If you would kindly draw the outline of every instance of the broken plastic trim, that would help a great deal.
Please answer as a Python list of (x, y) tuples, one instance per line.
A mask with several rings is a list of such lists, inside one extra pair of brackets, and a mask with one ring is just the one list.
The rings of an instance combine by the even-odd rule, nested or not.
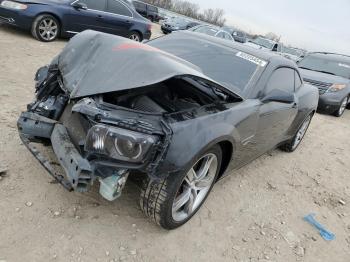
[(23, 143), (27, 148), (40, 163), (48, 172), (52, 177), (66, 189), (69, 191), (73, 191), (73, 188), (69, 181), (62, 175), (56, 172), (52, 166), (51, 165), (48, 159), (43, 156), (37, 149), (34, 145), (32, 145), (30, 141), (24, 134), (20, 133), (19, 132), (20, 139), (21, 139)]

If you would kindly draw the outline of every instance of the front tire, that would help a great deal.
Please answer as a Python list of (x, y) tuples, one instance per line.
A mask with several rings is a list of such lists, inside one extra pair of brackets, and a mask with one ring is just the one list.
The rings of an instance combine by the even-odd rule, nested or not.
[(39, 15), (34, 21), (32, 25), (31, 34), (32, 32), (33, 37), (40, 41), (45, 42), (51, 42), (57, 39), (57, 38), (60, 34), (60, 25), (57, 19), (51, 15), (45, 14), (43, 15)]
[(144, 182), (141, 190), (140, 203), (141, 208), (146, 216), (165, 229), (171, 230), (180, 227), (193, 217), (207, 198), (217, 178), (221, 166), (222, 150), (218, 144), (207, 151), (199, 157), (191, 164), (191, 168), (186, 172), (180, 175), (176, 176), (169, 175), (166, 179), (162, 179), (159, 181), (151, 181), (147, 178)]
[(311, 122), (313, 115), (314, 114), (309, 114), (304, 120), (300, 126), (294, 137), (289, 141), (280, 147), (280, 149), (287, 152), (291, 152), (295, 151), (300, 144), (306, 133)]
[(345, 110), (347, 107), (349, 99), (349, 97), (345, 97), (341, 102), (341, 103), (338, 109), (334, 114), (336, 117), (340, 117), (344, 114)]

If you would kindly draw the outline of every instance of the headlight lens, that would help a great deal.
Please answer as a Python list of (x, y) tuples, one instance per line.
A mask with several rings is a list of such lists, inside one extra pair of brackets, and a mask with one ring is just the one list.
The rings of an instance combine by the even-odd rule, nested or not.
[(341, 90), (345, 88), (346, 86), (346, 84), (334, 84), (327, 90), (330, 92), (336, 92)]
[(23, 10), (27, 9), (28, 6), (27, 5), (16, 2), (10, 1), (9, 1), (6, 0), (2, 2), (1, 5), (2, 6), (7, 8), (19, 10)]
[(144, 162), (150, 149), (157, 141), (157, 137), (136, 132), (120, 128), (107, 126), (105, 125), (99, 124), (92, 127), (89, 131), (87, 137), (85, 146), (85, 150), (89, 152), (101, 154), (106, 155), (112, 158), (124, 161), (139, 163)]

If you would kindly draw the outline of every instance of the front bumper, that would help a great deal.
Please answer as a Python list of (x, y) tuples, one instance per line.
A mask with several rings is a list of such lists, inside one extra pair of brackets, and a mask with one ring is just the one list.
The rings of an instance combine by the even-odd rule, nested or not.
[[(33, 113), (26, 112), (22, 113), (17, 123), (21, 140), (29, 150), (53, 177), (67, 189), (82, 192), (87, 191), (94, 177), (93, 173), (93, 169), (89, 162), (84, 158), (80, 154), (71, 141), (66, 128), (61, 124), (55, 121)], [(65, 170), (65, 175), (59, 174), (55, 170), (50, 164), (50, 162), (37, 148), (33, 143), (39, 140), (30, 134), (36, 134), (43, 138), (50, 139), (53, 150), (61, 167)]]
[(33, 19), (33, 17), (28, 15), (26, 11), (27, 10), (14, 10), (1, 7), (0, 8), (0, 22), (15, 26), (25, 30), (30, 30), (32, 25)]
[(346, 95), (335, 93), (328, 93), (328, 92), (321, 95), (320, 94), (317, 111), (324, 113), (331, 114), (338, 110), (340, 106), (341, 102), (345, 96)]
[[(24, 144), (34, 156), (48, 172), (48, 173), (69, 191), (86, 192), (97, 178), (103, 186), (101, 191), (101, 195), (111, 201), (119, 197), (124, 186), (129, 173), (128, 169), (123, 168), (119, 168), (108, 161), (101, 162), (97, 161), (90, 161), (80, 153), (72, 141), (65, 126), (54, 120), (29, 112), (23, 112), (17, 123), (20, 137)], [(51, 158), (44, 155), (35, 143), (43, 143), (46, 139), (50, 140), (51, 147), (56, 159)], [(62, 167), (60, 172), (50, 163), (58, 163)]]
[(172, 32), (173, 30), (171, 28), (163, 26), (161, 26), (161, 29), (164, 34), (167, 34)]

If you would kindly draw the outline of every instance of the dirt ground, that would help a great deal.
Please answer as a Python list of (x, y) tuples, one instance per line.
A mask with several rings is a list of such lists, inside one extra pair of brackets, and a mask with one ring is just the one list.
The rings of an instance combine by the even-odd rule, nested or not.
[[(34, 88), (33, 78), (37, 68), (48, 63), (62, 49), (67, 41), (63, 40), (45, 44), (37, 41), (27, 34), (0, 24), (0, 165), (8, 168), (7, 175), (0, 179), (0, 261), (192, 261), (319, 261), (350, 262), (350, 127), (350, 110), (341, 118), (317, 114), (300, 148), (291, 154), (276, 150), (269, 153), (217, 183), (205, 204), (195, 217), (186, 225), (174, 231), (168, 232), (154, 225), (145, 218), (138, 206), (139, 190), (132, 184), (128, 184), (122, 197), (113, 203), (107, 202), (99, 196), (97, 188), (87, 194), (69, 193), (61, 186), (54, 184), (46, 172), (21, 143), (16, 131), (16, 121), (19, 114), (33, 98)], [(336, 235), (336, 239), (328, 242), (322, 239), (316, 230), (301, 218), (310, 213), (315, 213), (318, 220)]]

